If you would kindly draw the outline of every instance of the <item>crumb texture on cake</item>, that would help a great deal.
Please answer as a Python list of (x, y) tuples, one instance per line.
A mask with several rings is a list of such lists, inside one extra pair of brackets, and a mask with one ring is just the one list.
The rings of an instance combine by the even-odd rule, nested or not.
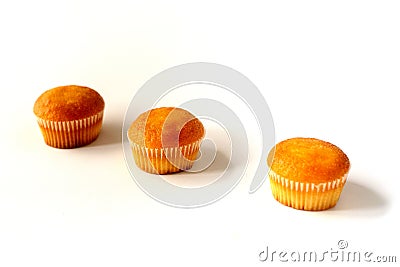
[(44, 120), (57, 121), (68, 121), (77, 120), (95, 115), (103, 110), (105, 105), (104, 101), (100, 94), (94, 90), (88, 87), (73, 85), (69, 85), (67, 86), (61, 86), (45, 91), (36, 101), (34, 105), (34, 112), (36, 116)]
[(193, 143), (204, 137), (205, 131), (201, 121), (192, 114), (184, 109), (171, 107), (161, 107), (144, 112), (132, 123), (128, 131), (129, 140), (135, 144), (149, 148), (159, 148), (183, 146)]
[(330, 181), (341, 178), (348, 173), (350, 167), (350, 163), (346, 154), (338, 147), (328, 142), (313, 138), (290, 138), (279, 143), (270, 151), (268, 158), (268, 165), (273, 171), (281, 176), (294, 181), (314, 183), (321, 183)]

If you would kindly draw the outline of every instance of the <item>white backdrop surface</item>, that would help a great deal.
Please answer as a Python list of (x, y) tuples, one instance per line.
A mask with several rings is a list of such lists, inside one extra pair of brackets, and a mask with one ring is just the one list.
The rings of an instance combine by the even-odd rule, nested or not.
[[(347, 251), (370, 251), (377, 255), (400, 257), (398, 250), (390, 244), (398, 242), (399, 179), (398, 164), (400, 144), (398, 92), (400, 88), (400, 3), (396, 1), (260, 1), (256, 2), (208, 1), (195, 2), (183, 1), (38, 1), (6, 1), (0, 4), (0, 55), (2, 127), (0, 133), (0, 266), (260, 266), (270, 264), (271, 258), (265, 262), (259, 261), (259, 253), (266, 249), (281, 251), (331, 251), (337, 249), (339, 239), (348, 242)], [(152, 199), (140, 190), (131, 177), (124, 161), (121, 140), (122, 124), (126, 109), (138, 88), (154, 75), (172, 66), (197, 61), (219, 63), (240, 71), (256, 84), (268, 103), (274, 119), (277, 141), (296, 136), (315, 137), (329, 141), (341, 147), (349, 156), (352, 166), (347, 183), (337, 207), (323, 212), (302, 212), (282, 206), (272, 198), (268, 180), (255, 194), (247, 194), (252, 176), (251, 167), (238, 186), (223, 199), (211, 205), (195, 209), (182, 209), (166, 206)], [(65, 84), (85, 85), (95, 89), (104, 97), (106, 105), (103, 129), (98, 139), (89, 146), (71, 150), (56, 150), (44, 144), (32, 110), (34, 101), (45, 90)], [(253, 155), (250, 164), (263, 160)], [(326, 258), (324, 264), (338, 264)]]

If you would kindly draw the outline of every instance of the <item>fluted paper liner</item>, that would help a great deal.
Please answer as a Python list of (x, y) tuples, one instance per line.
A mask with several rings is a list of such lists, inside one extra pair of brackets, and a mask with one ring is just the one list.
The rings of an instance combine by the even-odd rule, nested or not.
[(88, 144), (95, 140), (98, 136), (102, 127), (103, 111), (89, 117), (77, 120), (67, 121), (57, 121), (45, 120), (38, 117), (37, 118), (38, 123), (42, 133), (45, 143), (50, 146), (57, 148), (73, 148), (83, 146)]
[(338, 201), (344, 185), (346, 183), (347, 173), (342, 177), (334, 180), (330, 182), (320, 183), (319, 184), (294, 181), (280, 176), (270, 169), (269, 172), (269, 176), (272, 193), (275, 199), (286, 206), (301, 210), (308, 210), (312, 211), (325, 210), (335, 206)]
[[(130, 143), (135, 162), (138, 167), (143, 170), (149, 173), (158, 174), (164, 174), (178, 172), (182, 170), (187, 170), (192, 168), (195, 159), (196, 159), (200, 146), (201, 139), (195, 142), (187, 145), (178, 147), (156, 148), (148, 148), (137, 144), (132, 142)], [(173, 162), (174, 164), (170, 163)]]

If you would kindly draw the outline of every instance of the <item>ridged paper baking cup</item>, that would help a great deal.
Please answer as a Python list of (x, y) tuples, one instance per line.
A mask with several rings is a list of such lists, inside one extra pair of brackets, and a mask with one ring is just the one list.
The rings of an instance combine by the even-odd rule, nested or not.
[(272, 193), (275, 199), (285, 205), (297, 209), (315, 211), (328, 209), (336, 205), (338, 201), (344, 185), (346, 183), (347, 173), (342, 177), (331, 182), (321, 183), (318, 184), (293, 181), (283, 177), (270, 170), (269, 171), (269, 176)]
[(103, 111), (102, 111), (94, 115), (83, 119), (70, 121), (55, 121), (45, 120), (37, 117), (37, 120), (46, 144), (53, 147), (58, 148), (73, 148), (83, 146), (88, 144), (95, 140), (98, 136), (102, 127)]
[[(188, 170), (193, 166), (193, 162), (196, 158), (199, 150), (201, 140), (200, 140), (193, 143), (186, 145), (178, 147), (164, 148), (148, 148), (144, 147), (132, 142), (130, 143), (135, 162), (138, 167), (143, 170), (149, 173), (160, 174), (164, 174), (177, 172), (181, 170)], [(170, 163), (173, 162), (174, 164)]]

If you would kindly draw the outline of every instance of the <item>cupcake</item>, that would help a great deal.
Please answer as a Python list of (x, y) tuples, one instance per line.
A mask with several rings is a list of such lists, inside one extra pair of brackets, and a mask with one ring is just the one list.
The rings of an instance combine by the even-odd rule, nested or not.
[(336, 205), (346, 181), (350, 166), (349, 160), (345, 153), (338, 147), (330, 143), (320, 140), (312, 138), (293, 138), (278, 143), (269, 153), (267, 162), (269, 166), (269, 177), (272, 193), (276, 200), (285, 205), (296, 209), (316, 211), (328, 209)]
[(105, 104), (103, 98), (93, 89), (86, 87), (73, 85), (57, 87), (46, 91), (36, 100), (33, 110), (42, 133), (45, 143), (50, 146), (57, 148), (73, 148), (83, 146), (89, 144), (97, 138), (101, 130), (103, 114)]
[(191, 168), (198, 154), (200, 144), (205, 134), (204, 128), (199, 119), (184, 109), (171, 107), (161, 107), (142, 113), (131, 125), (127, 133), (135, 162), (139, 168), (149, 173), (160, 174), (174, 173), (183, 170), (187, 170)]

